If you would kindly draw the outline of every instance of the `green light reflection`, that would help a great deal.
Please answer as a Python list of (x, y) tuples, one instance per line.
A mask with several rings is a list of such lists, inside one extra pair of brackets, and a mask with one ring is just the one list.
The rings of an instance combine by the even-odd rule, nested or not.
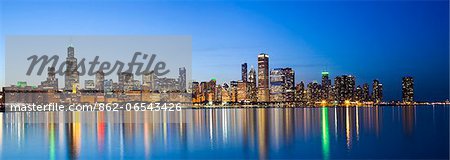
[(330, 148), (329, 139), (329, 133), (328, 116), (328, 109), (329, 108), (326, 107), (322, 108), (321, 117), (322, 115), (322, 150), (324, 159), (329, 159), (329, 146)]

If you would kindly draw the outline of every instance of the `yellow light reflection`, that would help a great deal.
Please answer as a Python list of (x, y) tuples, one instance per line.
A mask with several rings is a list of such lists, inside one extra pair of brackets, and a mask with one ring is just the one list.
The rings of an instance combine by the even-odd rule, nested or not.
[(359, 110), (358, 112), (359, 108), (357, 106), (356, 108), (356, 138), (358, 142), (359, 140)]
[(75, 155), (76, 158), (78, 156), (80, 152), (81, 141), (81, 137), (82, 131), (81, 133), (82, 128), (81, 127), (81, 123), (80, 112), (74, 112), (74, 117), (75, 117), (73, 125), (73, 143), (73, 147)]
[(346, 110), (346, 139), (347, 149), (350, 149), (351, 145), (351, 138), (350, 123), (349, 108), (345, 108)]

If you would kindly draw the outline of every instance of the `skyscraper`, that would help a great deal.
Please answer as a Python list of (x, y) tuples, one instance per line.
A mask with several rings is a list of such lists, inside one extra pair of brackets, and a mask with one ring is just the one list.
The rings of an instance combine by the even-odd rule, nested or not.
[(55, 67), (48, 67), (48, 77), (47, 78), (51, 80), (56, 80), (56, 75), (55, 77), (56, 74)]
[[(153, 71), (149, 71), (151, 72), (144, 72), (142, 75), (142, 86), (143, 90), (145, 90), (154, 91), (156, 87), (156, 80), (157, 78)], [(197, 83), (198, 85), (198, 82)]]
[(359, 102), (363, 101), (363, 88), (359, 85), (358, 85), (355, 90), (354, 99), (355, 101), (359, 101)]
[(270, 78), (270, 93), (271, 101), (276, 102), (289, 102), (294, 101), (295, 86), (294, 71), (290, 68), (276, 68), (271, 71)]
[(206, 82), (200, 82), (200, 90), (202, 94), (206, 94), (208, 90), (208, 83)]
[(298, 101), (302, 102), (306, 101), (306, 97), (305, 95), (306, 93), (304, 83), (302, 80), (300, 83), (296, 85), (296, 101)]
[(262, 53), (258, 55), (258, 87), (258, 102), (270, 102), (269, 89), (269, 58), (268, 54)]
[(104, 89), (105, 95), (110, 96), (113, 94), (114, 88), (112, 79), (108, 79), (110, 80), (104, 80), (103, 85), (104, 83)]
[(247, 99), (247, 82), (243, 82), (242, 80), (237, 82), (237, 101), (240, 102), (245, 102)]
[(308, 83), (306, 93), (308, 103), (310, 103), (310, 105), (315, 105), (315, 103), (321, 101), (320, 98), (320, 84), (317, 83), (317, 81), (312, 81), (314, 82)]
[(243, 82), (247, 82), (248, 81), (247, 72), (247, 63), (243, 63), (241, 66), (241, 72), (242, 80)]
[(363, 89), (362, 100), (364, 102), (369, 102), (370, 100), (370, 98), (369, 85), (366, 83), (363, 84), (363, 88), (362, 91)]
[(192, 92), (192, 96), (193, 102), (197, 102), (196, 103), (200, 102), (200, 95), (201, 91), (200, 90), (200, 86), (198, 82), (194, 81), (193, 83), (192, 81), (192, 86), (191, 88)]
[(249, 77), (248, 81), (249, 89), (248, 87), (249, 95), (249, 100), (252, 102), (256, 102), (257, 100), (257, 96), (256, 79), (256, 72), (252, 65), (251, 68), (249, 72)]
[(213, 78), (208, 82), (207, 87), (207, 98), (209, 102), (212, 102), (216, 96), (215, 94), (216, 92), (216, 86), (217, 86), (216, 84), (217, 82), (215, 78)]
[(238, 82), (236, 81), (230, 81), (230, 101), (233, 102), (238, 102)]
[(270, 95), (271, 99), (269, 99), (273, 102), (280, 102), (284, 101), (284, 97), (283, 96), (284, 92), (284, 88), (285, 84), (284, 76), (282, 68), (277, 68), (270, 71)]
[(336, 101), (341, 102), (348, 101), (346, 100), (352, 101), (354, 97), (355, 85), (355, 77), (351, 75), (343, 75), (341, 76), (337, 76), (335, 79), (335, 97)]
[(68, 57), (66, 58), (66, 62), (65, 81), (65, 85), (64, 89), (67, 91), (68, 90), (73, 90), (73, 88), (77, 85), (79, 85), (79, 73), (77, 70), (77, 60), (74, 55), (74, 47), (70, 46), (69, 45), (67, 52), (68, 50)]
[(373, 84), (372, 99), (374, 103), (378, 103), (382, 102), (382, 87), (383, 87), (381, 83), (380, 84), (379, 80), (373, 80)]
[(335, 85), (330, 85), (328, 97), (328, 101), (331, 102), (335, 102), (336, 100), (336, 93), (335, 89), (336, 91)]
[(95, 81), (95, 89), (99, 91), (103, 91), (104, 89), (104, 72), (101, 70), (100, 70), (96, 72)]
[(184, 67), (180, 68), (179, 69), (179, 79), (178, 77), (179, 85), (179, 91), (184, 92), (186, 91), (186, 68)]
[(118, 80), (119, 84), (119, 89), (123, 91), (128, 91), (132, 89), (133, 87), (133, 80), (134, 82), (133, 74), (128, 72), (122, 72), (120, 73), (119, 74)]
[(54, 67), (48, 67), (48, 76), (46, 80), (46, 81), (41, 82), (41, 84), (43, 88), (44, 89), (57, 90), (58, 88), (58, 80), (55, 75), (56, 74), (55, 69)]
[(221, 88), (221, 99), (222, 103), (229, 103), (231, 100), (231, 96), (230, 89), (228, 85), (229, 84), (224, 83)]
[(285, 92), (284, 97), (285, 101), (295, 101), (295, 73), (293, 69), (291, 68), (285, 68), (283, 72), (284, 72), (285, 78)]
[(402, 78), (402, 101), (405, 103), (413, 103), (414, 101), (414, 82), (413, 77), (407, 76)]
[(217, 86), (216, 84), (215, 91), (214, 96), (215, 94), (214, 102), (221, 102), (222, 98), (222, 87), (219, 83)]
[(331, 84), (331, 80), (329, 78), (329, 72), (325, 71), (323, 71), (322, 74), (322, 98), (323, 100), (327, 100), (329, 97)]
[(345, 96), (346, 100), (355, 100), (353, 99), (355, 92), (354, 94), (355, 88), (355, 86), (356, 82), (355, 77), (351, 75), (346, 75), (348, 76), (343, 76), (345, 81), (346, 89), (345, 93), (346, 92)]

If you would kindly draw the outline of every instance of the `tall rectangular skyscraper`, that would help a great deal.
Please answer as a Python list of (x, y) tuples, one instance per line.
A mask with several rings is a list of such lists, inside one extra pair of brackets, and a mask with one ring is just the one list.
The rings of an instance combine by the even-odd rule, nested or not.
[(95, 81), (95, 89), (99, 91), (103, 91), (104, 89), (104, 72), (101, 70), (100, 70), (96, 72)]
[(282, 102), (284, 101), (283, 92), (284, 94), (285, 84), (285, 76), (283, 73), (283, 69), (281, 68), (277, 68), (272, 70), (271, 69), (270, 78), (270, 93), (271, 101), (274, 102)]
[(179, 67), (179, 79), (178, 77), (179, 85), (179, 91), (184, 92), (185, 92), (187, 88), (186, 87), (186, 69), (185, 67), (181, 67), (180, 69)]
[(321, 92), (322, 90), (321, 96), (323, 100), (328, 100), (329, 96), (330, 89), (331, 85), (331, 80), (329, 78), (329, 72), (325, 71), (324, 71), (320, 74), (322, 74), (322, 88)]
[(70, 46), (69, 46), (67, 50), (68, 54), (67, 52), (66, 64), (65, 79), (65, 90), (73, 90), (73, 88), (77, 85), (79, 85), (79, 73), (77, 70), (77, 60), (74, 55), (74, 47)]
[(270, 102), (269, 89), (269, 58), (268, 54), (262, 53), (258, 55), (258, 87), (258, 102)]
[(352, 101), (354, 97), (355, 85), (355, 77), (351, 75), (343, 75), (341, 76), (337, 76), (335, 79), (335, 99), (340, 102), (351, 101)]
[(241, 70), (242, 80), (243, 82), (247, 82), (248, 80), (247, 74), (248, 76), (247, 67), (247, 63), (243, 63), (241, 66)]
[(291, 69), (293, 68), (276, 68), (270, 71), (270, 100), (273, 102), (290, 102), (294, 101), (295, 89), (295, 81), (294, 76), (295, 78), (294, 70)]
[(256, 72), (252, 65), (251, 68), (249, 72), (248, 82), (249, 88), (248, 87), (249, 93), (249, 98), (251, 102), (256, 102), (257, 100), (257, 96), (256, 79)]
[(407, 76), (402, 78), (402, 101), (405, 103), (410, 103), (414, 102), (414, 82), (413, 77)]
[(303, 81), (300, 82), (300, 83), (296, 85), (296, 101), (300, 101), (302, 102), (306, 101), (306, 99), (305, 92), (306, 94), (305, 87)]
[(370, 100), (369, 85), (366, 83), (364, 83), (363, 86), (363, 90), (362, 101), (365, 102), (369, 102)]
[(382, 102), (382, 95), (383, 97), (382, 91), (382, 87), (383, 87), (381, 83), (377, 80), (373, 80), (373, 84), (372, 99), (374, 103), (378, 103)]

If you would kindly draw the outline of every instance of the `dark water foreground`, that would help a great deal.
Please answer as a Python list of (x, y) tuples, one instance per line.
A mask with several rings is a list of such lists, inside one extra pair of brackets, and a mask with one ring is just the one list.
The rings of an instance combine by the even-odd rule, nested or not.
[(169, 113), (155, 112), (84, 112), (0, 113), (0, 158), (28, 159), (107, 159), (196, 158), (306, 158), (344, 159), (351, 158), (422, 158), (449, 158), (449, 106), (432, 106), (398, 107), (385, 106), (383, 107), (296, 108), (238, 109), (192, 109)]

